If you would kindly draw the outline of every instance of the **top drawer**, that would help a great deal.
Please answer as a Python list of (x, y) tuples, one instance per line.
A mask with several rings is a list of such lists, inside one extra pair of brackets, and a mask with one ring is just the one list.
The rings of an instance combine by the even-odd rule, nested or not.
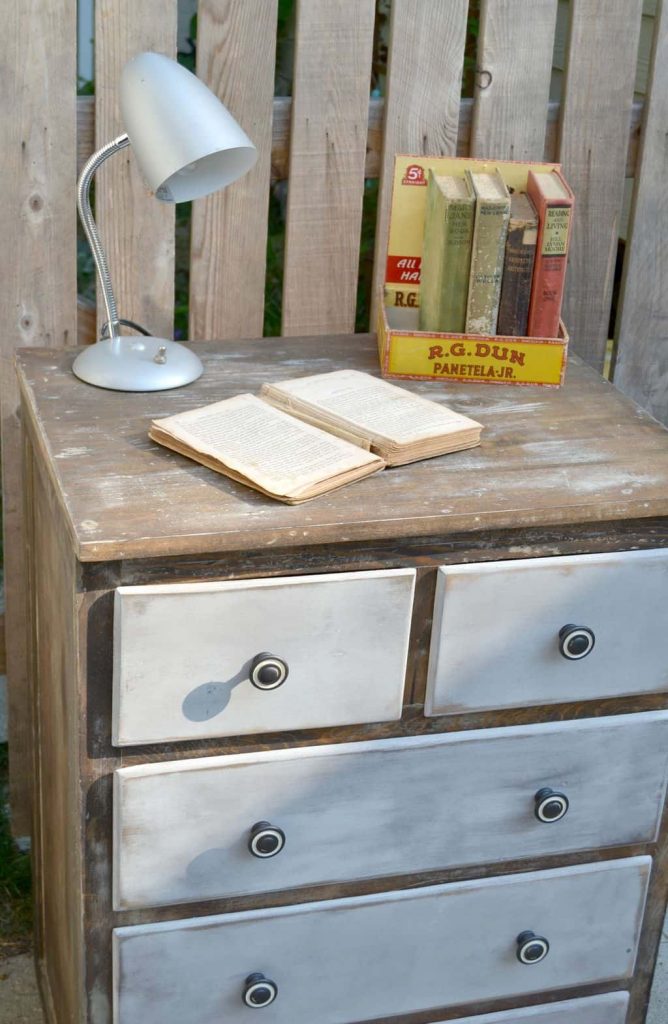
[(118, 746), (393, 720), (401, 717), (415, 570), (392, 570), (258, 580), (117, 588), (115, 600), (114, 629), (113, 743)]
[(668, 689), (668, 550), (518, 560), (444, 567), (439, 570), (430, 658), (426, 706), (426, 715), (606, 698)]

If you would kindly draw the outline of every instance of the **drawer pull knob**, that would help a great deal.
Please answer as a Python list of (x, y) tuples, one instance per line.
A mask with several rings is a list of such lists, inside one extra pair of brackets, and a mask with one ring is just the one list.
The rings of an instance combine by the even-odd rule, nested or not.
[(537, 935), (532, 931), (528, 930), (521, 933), (517, 938), (517, 957), (520, 963), (527, 965), (533, 965), (539, 963), (546, 958), (550, 948), (548, 940), (541, 936)]
[(267, 978), (261, 973), (253, 973), (246, 979), (243, 999), (246, 1006), (253, 1008), (263, 1008), (273, 1003), (277, 996), (278, 992), (278, 987), (276, 983)]
[(549, 951), (549, 943), (547, 939), (541, 936), (536, 935), (533, 931), (524, 931), (517, 938), (517, 957), (520, 963), (527, 965), (533, 965), (541, 962), (547, 955)]
[(273, 857), (280, 853), (284, 847), (286, 841), (285, 832), (265, 821), (261, 821), (255, 824), (251, 829), (248, 847), (251, 854), (257, 858), (264, 859)]
[(595, 634), (590, 628), (571, 624), (567, 624), (560, 629), (559, 636), (559, 650), (563, 657), (569, 660), (580, 660), (590, 654), (595, 645)]
[(552, 823), (561, 820), (566, 814), (569, 808), (569, 801), (567, 796), (563, 793), (555, 791), (548, 787), (539, 790), (535, 795), (535, 814), (538, 820), (544, 823)]
[(285, 661), (267, 652), (262, 652), (253, 659), (250, 670), (250, 681), (257, 688), (263, 690), (272, 690), (281, 686), (288, 677), (289, 669)]

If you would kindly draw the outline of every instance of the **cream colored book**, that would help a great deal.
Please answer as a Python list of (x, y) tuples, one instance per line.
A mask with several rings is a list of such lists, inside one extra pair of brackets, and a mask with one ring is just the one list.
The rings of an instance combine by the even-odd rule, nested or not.
[(345, 370), (264, 385), (259, 397), (247, 393), (151, 423), (149, 435), (154, 441), (267, 495), (290, 504), (301, 503), (383, 469), (387, 465), (397, 465), (478, 445), (481, 425), (445, 407), (359, 371)]
[(382, 459), (357, 445), (325, 432), (284, 413), (254, 395), (242, 394), (233, 398), (153, 422), (148, 435), (155, 441), (265, 494), (290, 504), (303, 502), (383, 469), (385, 464)]
[(364, 445), (381, 457), (388, 466), (399, 465), (475, 446), (480, 443), (481, 424), (439, 403), (425, 399), (405, 389), (373, 376), (356, 370), (342, 370), (263, 385), (260, 395), (272, 404), (325, 430), (335, 432), (358, 444)]

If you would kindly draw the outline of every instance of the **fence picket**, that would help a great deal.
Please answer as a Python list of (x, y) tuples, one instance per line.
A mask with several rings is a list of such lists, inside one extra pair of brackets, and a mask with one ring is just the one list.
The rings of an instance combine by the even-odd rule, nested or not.
[(191, 230), (189, 333), (190, 339), (260, 337), (263, 330), (268, 201), (271, 169), (271, 148), (277, 13), (277, 0), (200, 0), (198, 14), (197, 73), (220, 98), (251, 138), (258, 150), (258, 162), (248, 174), (228, 188), (194, 203)]
[[(96, 214), (102, 240), (106, 250), (121, 317), (136, 321), (158, 336), (172, 338), (174, 301), (174, 209), (172, 205), (156, 201), (143, 182), (130, 148), (111, 158), (96, 175)], [(177, 0), (145, 0), (140, 4), (130, 0), (96, 0), (95, 39), (96, 146), (101, 146), (123, 131), (119, 108), (119, 80), (122, 67), (131, 57), (145, 49), (176, 57)], [(104, 320), (104, 311), (98, 301), (98, 317)]]
[(617, 335), (618, 353), (614, 379), (616, 385), (664, 423), (668, 424), (668, 346), (666, 342), (666, 324), (668, 320), (668, 203), (666, 195), (666, 181), (668, 177), (668, 156), (665, 143), (668, 120), (668, 8), (664, 3), (658, 10), (641, 143), (641, 150), (626, 250)]
[(461, 87), (469, 0), (453, 0), (446, 4), (428, 4), (421, 0), (394, 0), (392, 4), (383, 147), (380, 176), (371, 321), (371, 329), (375, 330), (379, 296), (384, 277), (395, 153), (456, 155)]
[(572, 348), (591, 364), (602, 369), (605, 357), (621, 209), (642, 8), (642, 0), (572, 0), (567, 64), (564, 80), (559, 155), (565, 174), (575, 193), (576, 204), (563, 316), (572, 340)]
[(557, 0), (535, 0), (528, 6), (524, 0), (482, 0), (478, 43), (475, 97), (471, 141), (471, 155), (514, 160), (542, 160), (544, 151), (557, 7)]
[(282, 325), (284, 335), (298, 335), (354, 331), (362, 204), (375, 6), (374, 0), (310, 0), (298, 6), (293, 92), (283, 298)]
[(76, 5), (66, 0), (34, 0), (14, 5), (4, 33), (1, 108), (3, 127), (3, 200), (0, 206), (0, 222), (4, 243), (0, 260), (0, 318), (4, 327), (0, 340), (0, 390), (2, 409), (2, 456), (7, 663), (10, 742), (10, 798), (13, 830), (18, 836), (31, 833), (32, 735), (26, 628), (27, 585), (24, 562), (24, 546), (22, 462), (23, 453), (13, 352), (19, 346), (65, 347), (76, 343)]

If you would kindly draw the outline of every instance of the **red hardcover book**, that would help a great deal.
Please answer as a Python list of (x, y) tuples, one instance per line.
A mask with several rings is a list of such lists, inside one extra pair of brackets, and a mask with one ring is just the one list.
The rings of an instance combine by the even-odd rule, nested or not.
[(554, 338), (558, 336), (560, 316), (564, 289), (574, 196), (563, 177), (558, 171), (534, 172), (530, 170), (528, 174), (527, 192), (533, 202), (539, 216), (539, 226), (528, 323), (528, 336)]

